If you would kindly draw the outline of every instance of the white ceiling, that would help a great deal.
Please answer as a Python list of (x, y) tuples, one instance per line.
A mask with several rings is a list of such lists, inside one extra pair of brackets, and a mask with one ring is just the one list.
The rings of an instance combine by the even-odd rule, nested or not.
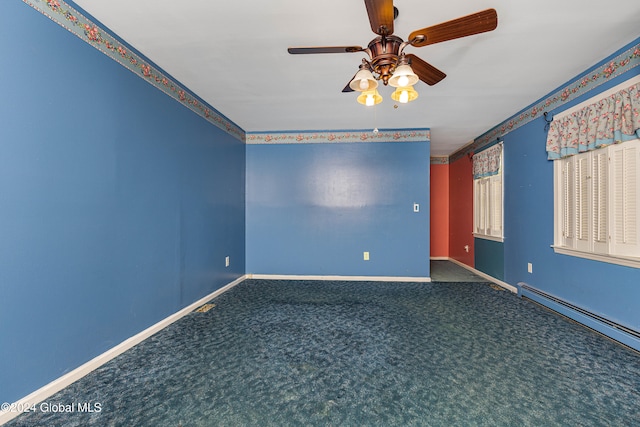
[(382, 87), (383, 103), (375, 107), (364, 107), (356, 102), (356, 93), (340, 92), (357, 70), (364, 53), (308, 55), (288, 55), (287, 46), (365, 46), (376, 36), (371, 30), (363, 0), (226, 0), (112, 0), (108, 1), (74, 0), (78, 5), (247, 132), (295, 130), (333, 130), (385, 128), (432, 128), (432, 156), (448, 155), (640, 36), (640, 0), (475, 0), (394, 0), (399, 11), (394, 33), (405, 40), (411, 31), (490, 8), (498, 10), (498, 27), (495, 31), (420, 48), (408, 47), (405, 52), (416, 54), (447, 74), (443, 81), (432, 87), (420, 82), (415, 87), (420, 95), (416, 101), (394, 108), (390, 87)]

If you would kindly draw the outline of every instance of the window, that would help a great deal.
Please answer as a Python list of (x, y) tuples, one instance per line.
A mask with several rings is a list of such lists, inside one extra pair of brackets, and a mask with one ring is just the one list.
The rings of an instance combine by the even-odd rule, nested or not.
[(473, 185), (474, 195), (474, 236), (481, 238), (499, 241), (503, 241), (503, 175), (502, 142), (488, 149), (475, 155), (473, 159), (474, 163), (474, 181)]
[(640, 140), (636, 139), (608, 146), (555, 161), (555, 238), (554, 247), (557, 252), (626, 265), (640, 267), (640, 210)]

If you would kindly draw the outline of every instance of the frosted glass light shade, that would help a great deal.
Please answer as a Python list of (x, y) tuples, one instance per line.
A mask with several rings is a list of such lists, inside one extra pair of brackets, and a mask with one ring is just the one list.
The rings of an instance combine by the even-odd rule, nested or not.
[(362, 92), (357, 98), (357, 101), (361, 104), (368, 106), (372, 106), (381, 103), (383, 99), (376, 89), (371, 90)]
[(349, 83), (349, 87), (355, 91), (359, 91), (361, 92), (377, 88), (378, 84), (371, 72), (367, 69), (360, 69), (355, 76), (351, 82)]
[(418, 94), (412, 86), (408, 86), (406, 87), (399, 87), (392, 93), (391, 98), (395, 101), (402, 103), (410, 102), (418, 98)]
[(413, 71), (409, 65), (404, 64), (397, 67), (388, 82), (389, 85), (395, 87), (401, 87), (412, 86), (418, 82), (419, 78)]

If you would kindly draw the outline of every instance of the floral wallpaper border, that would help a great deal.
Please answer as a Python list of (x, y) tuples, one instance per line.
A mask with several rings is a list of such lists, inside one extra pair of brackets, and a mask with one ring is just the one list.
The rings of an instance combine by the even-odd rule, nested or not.
[(212, 107), (200, 100), (185, 88), (154, 68), (142, 57), (124, 45), (75, 9), (67, 4), (64, 0), (21, 0), (109, 57), (119, 63), (191, 110), (234, 137), (242, 141), (245, 139), (245, 132), (238, 126), (225, 117)]
[(482, 135), (450, 156), (450, 163), (471, 152), (477, 152), (490, 143), (495, 141), (509, 132), (518, 128), (543, 115), (544, 112), (549, 112), (596, 88), (602, 84), (640, 65), (640, 44), (636, 44), (618, 55), (606, 63), (593, 69), (565, 86), (516, 115), (511, 117)]
[(449, 164), (449, 157), (447, 156), (432, 156), (430, 159), (430, 164), (442, 165), (446, 165)]
[(345, 143), (368, 142), (426, 142), (430, 141), (430, 129), (394, 130), (387, 129), (376, 132), (366, 130), (340, 131), (292, 132), (288, 131), (278, 132), (248, 132), (246, 135), (246, 143), (255, 145), (262, 144), (298, 144), (321, 143)]

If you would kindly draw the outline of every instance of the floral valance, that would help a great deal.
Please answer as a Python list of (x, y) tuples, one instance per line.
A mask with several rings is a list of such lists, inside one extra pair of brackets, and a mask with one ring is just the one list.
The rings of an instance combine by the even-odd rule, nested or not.
[(502, 151), (502, 143), (498, 143), (478, 153), (473, 156), (473, 178), (476, 179), (497, 174), (500, 170)]
[(640, 82), (623, 89), (592, 104), (588, 105), (558, 119), (554, 118), (549, 127), (546, 148), (549, 160), (554, 160), (602, 147), (611, 144), (640, 137)]

